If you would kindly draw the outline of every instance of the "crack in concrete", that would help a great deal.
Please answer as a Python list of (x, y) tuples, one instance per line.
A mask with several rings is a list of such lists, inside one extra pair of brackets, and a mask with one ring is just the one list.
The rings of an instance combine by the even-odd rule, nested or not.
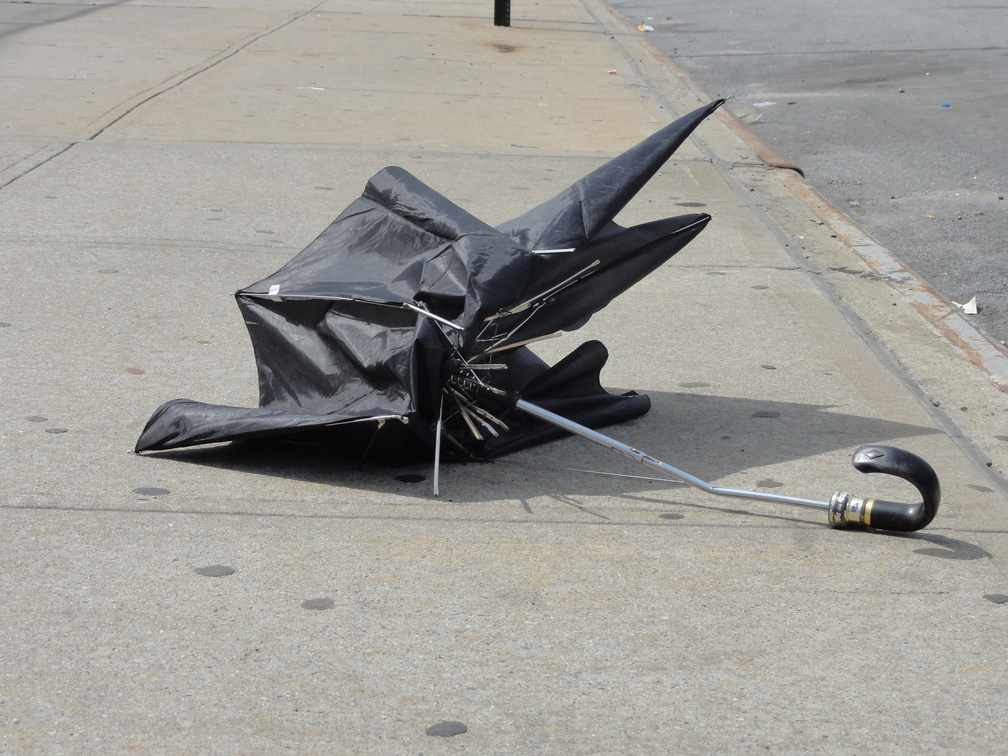
[[(325, 2), (320, 2), (288, 16), (281, 21), (237, 42), (198, 64), (168, 78), (158, 84), (122, 101), (91, 122), (88, 127), (94, 129), (80, 138), (75, 139), (25, 170), (0, 183), (0, 191), (71, 150), (80, 144), (96, 140), (107, 130), (146, 104), (163, 95), (176, 89), (185, 83), (207, 72), (238, 54), (257, 42), (283, 29), (319, 9)], [(90, 12), (122, 3), (127, 0), (117, 0), (117, 2), (93, 8), (45, 23), (55, 23), (73, 19)], [(45, 145), (33, 154), (51, 149), (50, 145)]]

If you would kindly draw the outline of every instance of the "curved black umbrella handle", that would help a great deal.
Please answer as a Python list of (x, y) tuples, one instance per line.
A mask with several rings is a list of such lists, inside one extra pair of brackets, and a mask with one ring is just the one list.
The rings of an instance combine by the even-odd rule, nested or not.
[(829, 512), (829, 524), (836, 528), (859, 526), (892, 531), (911, 532), (926, 527), (934, 518), (939, 508), (941, 495), (939, 480), (934, 470), (925, 460), (910, 452), (894, 447), (874, 445), (865, 445), (856, 450), (852, 460), (854, 467), (862, 473), (883, 473), (897, 476), (913, 484), (923, 498), (923, 502), (912, 504), (856, 497), (846, 492), (836, 492), (830, 501)]

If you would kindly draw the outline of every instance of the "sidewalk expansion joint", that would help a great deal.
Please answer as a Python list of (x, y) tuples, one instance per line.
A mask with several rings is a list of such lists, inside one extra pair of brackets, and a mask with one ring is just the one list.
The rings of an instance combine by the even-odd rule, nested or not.
[[(135, 97), (133, 104), (126, 105), (124, 110), (88, 136), (86, 140), (93, 140), (97, 138), (109, 128), (147, 103), (212, 69), (243, 51), (257, 42), (283, 29), (308, 15), (324, 5), (323, 1), (290, 15), (280, 22), (248, 37), (232, 45), (221, 52), (207, 59), (200, 64), (165, 80), (160, 84)], [(109, 115), (115, 108), (106, 112), (105, 116)]]
[[(92, 130), (77, 138), (70, 141), (62, 148), (0, 184), (0, 191), (82, 143), (96, 140), (108, 129), (146, 104), (165, 94), (174, 90), (183, 84), (207, 72), (238, 54), (257, 42), (283, 29), (322, 7), (326, 3), (322, 1), (288, 16), (281, 21), (241, 40), (198, 64), (170, 77), (110, 109), (91, 122)], [(38, 151), (47, 149), (47, 145)]]
[[(31, 157), (47, 150), (52, 150), (50, 154), (37, 162), (33, 163), (29, 167), (6, 180), (0, 182), (0, 191), (1, 191), (23, 177), (29, 174), (58, 157), (64, 154), (81, 142), (78, 140), (67, 142), (62, 148), (51, 148), (50, 145), (45, 145), (34, 153)], [(27, 159), (21, 162), (27, 162)]]

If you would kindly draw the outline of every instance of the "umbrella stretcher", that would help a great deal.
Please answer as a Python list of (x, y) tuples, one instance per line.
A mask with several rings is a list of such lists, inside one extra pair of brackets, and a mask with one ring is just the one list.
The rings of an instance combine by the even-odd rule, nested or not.
[(489, 459), (569, 434), (578, 435), (714, 494), (825, 508), (831, 525), (914, 531), (928, 524), (937, 510), (941, 493), (933, 469), (917, 456), (891, 447), (867, 446), (854, 453), (858, 470), (894, 474), (916, 485), (925, 501), (914, 506), (835, 493), (829, 502), (714, 486), (602, 434), (596, 429), (643, 415), (651, 408), (649, 398), (632, 392), (616, 396), (602, 388), (599, 374), (609, 355), (601, 342), (589, 341), (551, 367), (528, 349), (532, 342), (578, 328), (621, 293), (669, 260), (704, 229), (711, 217), (701, 212), (621, 228), (613, 219), (701, 123), (723, 103), (720, 99), (677, 120), (541, 205), (495, 228), (485, 224), (401, 168), (387, 167), (371, 178), (363, 193), (304, 250), (275, 273), (235, 294), (253, 344), (260, 385), (259, 408), (239, 408), (177, 398), (158, 407), (135, 445), (138, 452), (259, 438), (325, 442), (395, 461), (433, 457), (435, 494), (441, 457)]

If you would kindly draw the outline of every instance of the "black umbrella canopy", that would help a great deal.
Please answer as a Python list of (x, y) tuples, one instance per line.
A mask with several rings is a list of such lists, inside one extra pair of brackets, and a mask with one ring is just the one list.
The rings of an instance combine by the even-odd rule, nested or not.
[(588, 342), (551, 367), (524, 345), (549, 334), (579, 328), (598, 310), (682, 249), (711, 220), (707, 214), (684, 215), (623, 229), (612, 220), (721, 101), (716, 101), (674, 122), (524, 215), (494, 229), (400, 168), (385, 168), (372, 178), (362, 195), (304, 250), (274, 274), (236, 293), (255, 352), (260, 388), (259, 408), (239, 408), (179, 399), (165, 403), (152, 416), (136, 445), (137, 452), (270, 436), (351, 444), (367, 439), (371, 453), (395, 461), (431, 454), (439, 434), (448, 442), (445, 448), (466, 456), (492, 457), (555, 437), (563, 432), (511, 409), (518, 395), (588, 426), (599, 427), (643, 414), (650, 408), (647, 396), (609, 394), (598, 379), (608, 354), (599, 342)]

